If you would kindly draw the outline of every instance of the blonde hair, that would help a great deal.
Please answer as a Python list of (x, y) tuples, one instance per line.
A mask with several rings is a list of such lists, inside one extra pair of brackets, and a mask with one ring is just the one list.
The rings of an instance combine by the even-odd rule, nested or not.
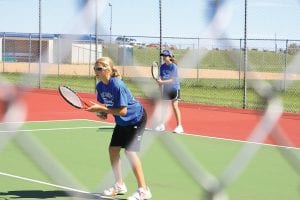
[(102, 57), (100, 58), (96, 61), (95, 66), (97, 66), (101, 65), (105, 67), (108, 67), (109, 68), (111, 72), (111, 76), (114, 77), (122, 78), (121, 77), (121, 75), (116, 67), (115, 67), (113, 62), (111, 58), (109, 57)]

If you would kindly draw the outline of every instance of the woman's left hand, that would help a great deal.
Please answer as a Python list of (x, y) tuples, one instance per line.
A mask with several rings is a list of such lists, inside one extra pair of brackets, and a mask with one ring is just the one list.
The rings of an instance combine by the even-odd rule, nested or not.
[(93, 102), (90, 102), (93, 104), (85, 110), (87, 111), (90, 112), (97, 112), (102, 111), (106, 109), (106, 107)]
[(158, 79), (156, 80), (159, 85), (163, 84), (162, 80), (160, 79)]

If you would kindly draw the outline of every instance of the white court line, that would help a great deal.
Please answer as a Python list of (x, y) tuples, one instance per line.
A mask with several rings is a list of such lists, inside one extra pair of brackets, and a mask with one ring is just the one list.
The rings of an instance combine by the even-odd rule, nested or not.
[[(218, 137), (201, 135), (196, 134), (186, 133), (187, 134), (182, 134), (180, 135), (188, 136), (205, 138), (212, 139), (236, 142), (253, 144), (266, 146), (277, 147), (282, 148), (299, 150), (300, 148), (300, 147), (292, 147), (279, 145), (262, 143), (250, 142), (246, 140), (231, 139), (227, 138)], [(97, 127), (79, 127), (65, 128), (47, 129), (43, 129), (23, 130), (17, 130), (20, 132), (26, 132), (45, 131), (66, 130), (90, 128), (115, 128), (112, 126), (101, 126)], [(114, 123), (112, 123), (100, 121), (88, 119), (71, 119), (67, 120), (55, 120), (35, 121), (28, 121), (24, 122), (37, 123), (50, 122), (60, 121), (64, 122), (65, 121), (86, 121), (97, 122), (107, 124), (114, 125)], [(2, 132), (6, 133), (11, 132), (17, 132), (15, 131), (0, 131), (0, 133)], [(146, 128), (146, 131), (152, 131), (151, 129)], [(11, 123), (23, 123), (21, 122), (8, 122)], [(156, 131), (153, 131), (154, 132), (156, 133)]]
[(44, 185), (51, 186), (53, 187), (62, 189), (74, 192), (78, 192), (79, 193), (91, 195), (97, 197), (97, 199), (110, 199), (114, 200), (116, 198), (104, 196), (103, 195), (90, 192), (73, 188), (66, 186), (54, 184), (38, 180), (30, 178), (19, 176), (2, 172), (0, 172), (0, 175), (4, 176), (21, 180), (27, 181)]
[(89, 121), (102, 123), (106, 123), (110, 124), (112, 123), (100, 121), (87, 119), (66, 119), (64, 120), (48, 120), (32, 121), (16, 122), (1, 122), (0, 124), (18, 124), (23, 123), (21, 124), (26, 123), (39, 123), (54, 122), (61, 122), (76, 121)]
[(49, 131), (64, 130), (68, 130), (85, 129), (98, 129), (105, 128), (103, 129), (108, 128), (115, 128), (111, 126), (98, 126), (96, 127), (76, 127), (60, 128), (56, 128), (40, 129), (28, 129), (13, 131), (15, 130), (11, 131), (0, 131), (0, 133), (18, 132), (32, 132), (45, 131)]
[(300, 148), (300, 147), (292, 147), (279, 145), (263, 143), (253, 142), (247, 141), (249, 140), (244, 140), (232, 139), (219, 137), (209, 136), (201, 135), (191, 134), (188, 133), (184, 135), (189, 135), (189, 136), (205, 138), (212, 139), (227, 141), (237, 142), (242, 143), (252, 144), (266, 146), (276, 147), (281, 148), (292, 149), (299, 150)]
[(42, 181), (29, 178), (25, 177), (18, 176), (2, 172), (0, 172), (0, 175), (9, 177), (18, 179), (27, 181), (41, 184), (50, 186), (54, 187), (68, 190), (82, 193), (87, 194), (92, 194), (92, 193), (85, 191), (72, 188), (65, 186), (58, 185), (49, 183)]

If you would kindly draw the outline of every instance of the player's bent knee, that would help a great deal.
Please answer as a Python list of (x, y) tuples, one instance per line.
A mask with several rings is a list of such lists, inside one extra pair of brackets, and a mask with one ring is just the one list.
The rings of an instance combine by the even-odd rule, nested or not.
[(109, 154), (112, 155), (116, 155), (120, 154), (120, 152), (121, 148), (119, 147), (111, 147), (110, 145), (109, 150)]

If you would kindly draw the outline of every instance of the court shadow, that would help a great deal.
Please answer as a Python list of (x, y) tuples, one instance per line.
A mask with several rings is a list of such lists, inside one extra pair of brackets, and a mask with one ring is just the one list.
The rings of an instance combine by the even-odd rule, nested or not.
[(96, 193), (92, 193), (88, 194), (77, 192), (71, 191), (55, 190), (51, 191), (33, 190), (20, 190), (16, 191), (0, 192), (0, 200), (3, 199), (24, 199), (28, 198), (35, 199), (47, 199), (63, 197), (69, 198), (68, 197), (72, 198), (81, 199), (91, 199), (106, 200), (110, 199), (110, 200), (114, 199), (115, 200), (124, 200), (127, 198), (117, 198), (103, 197)]
[(115, 128), (113, 127), (99, 127), (98, 130), (109, 130), (107, 129), (112, 130)]
[(73, 192), (58, 190), (49, 191), (35, 190), (20, 190), (18, 191), (12, 191), (4, 192), (0, 192), (0, 199), (2, 198), (9, 197), (9, 199), (24, 199), (28, 198), (41, 199), (49, 199), (53, 198), (64, 197), (88, 199), (103, 199), (93, 194), (85, 194), (77, 192)]

